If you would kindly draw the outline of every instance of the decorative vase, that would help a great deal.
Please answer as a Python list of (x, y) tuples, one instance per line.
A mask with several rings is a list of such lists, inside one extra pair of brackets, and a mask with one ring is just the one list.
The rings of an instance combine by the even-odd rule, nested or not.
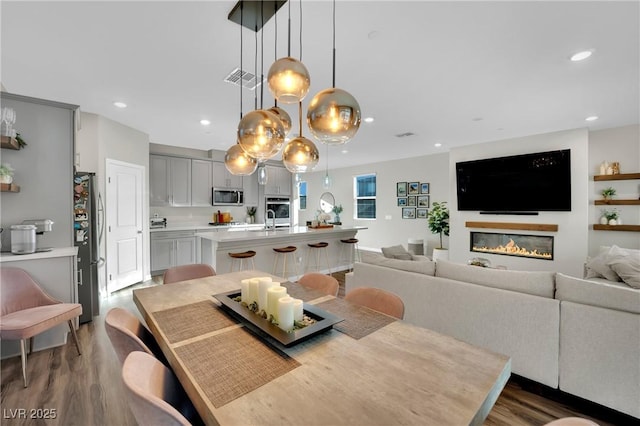
[(0, 183), (7, 184), (11, 184), (13, 180), (13, 177), (9, 175), (4, 175), (0, 176)]
[(434, 261), (441, 260), (448, 260), (449, 258), (449, 254), (448, 249), (442, 248), (434, 248), (432, 256), (432, 260)]
[(608, 219), (604, 216), (603, 215), (600, 219), (600, 224), (605, 225), (609, 224), (608, 223)]
[(341, 222), (339, 214), (336, 214), (335, 217), (335, 222)]
[(608, 224), (611, 225), (617, 225), (617, 220), (615, 219), (609, 219)]

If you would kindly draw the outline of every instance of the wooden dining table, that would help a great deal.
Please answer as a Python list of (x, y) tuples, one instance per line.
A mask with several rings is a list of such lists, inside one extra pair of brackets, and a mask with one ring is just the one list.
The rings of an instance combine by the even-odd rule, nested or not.
[(410, 424), (421, 425), (481, 425), (510, 377), (511, 362), (509, 357), (467, 344), (453, 338), (387, 316), (301, 287), (296, 283), (285, 284), (308, 303), (346, 319), (298, 344), (287, 347), (247, 326), (241, 319), (226, 312), (213, 295), (239, 289), (241, 279), (268, 276), (275, 281), (285, 281), (262, 271), (243, 271), (133, 290), (134, 301), (159, 344), (171, 367), (206, 424), (237, 425), (339, 425), (343, 424), (374, 425)]

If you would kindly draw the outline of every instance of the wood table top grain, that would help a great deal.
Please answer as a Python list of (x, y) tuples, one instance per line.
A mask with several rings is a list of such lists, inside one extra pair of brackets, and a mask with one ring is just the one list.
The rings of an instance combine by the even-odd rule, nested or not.
[[(258, 271), (243, 271), (134, 290), (133, 297), (135, 302), (177, 376), (204, 420), (208, 424), (235, 425), (331, 425), (352, 424), (382, 425), (405, 424), (428, 425), (481, 425), (510, 377), (511, 362), (509, 357), (470, 345), (445, 335), (401, 321), (396, 321), (358, 340), (332, 329), (289, 348), (270, 343), (300, 363), (298, 367), (220, 407), (215, 407), (177, 354), (176, 348), (241, 326), (235, 325), (194, 337), (182, 342), (170, 343), (152, 313), (205, 300), (218, 302), (212, 295), (240, 288), (240, 279), (273, 275)], [(314, 305), (333, 297), (326, 296), (309, 302)]]

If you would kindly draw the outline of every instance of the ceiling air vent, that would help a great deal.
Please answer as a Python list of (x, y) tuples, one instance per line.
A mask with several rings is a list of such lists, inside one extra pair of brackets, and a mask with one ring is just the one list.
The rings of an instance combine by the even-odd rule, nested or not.
[[(239, 85), (242, 84), (242, 86), (248, 89), (253, 90), (261, 84), (253, 73), (247, 71), (243, 71), (239, 68), (235, 68), (227, 77), (225, 77), (224, 81), (235, 85)], [(264, 78), (263, 82), (267, 80)]]
[(397, 134), (395, 136), (399, 138), (402, 138), (411, 136), (416, 135), (412, 132), (407, 132), (403, 133)]

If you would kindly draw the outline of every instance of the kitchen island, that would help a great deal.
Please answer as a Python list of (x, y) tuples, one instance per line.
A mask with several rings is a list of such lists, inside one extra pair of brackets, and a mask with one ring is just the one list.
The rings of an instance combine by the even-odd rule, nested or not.
[[(284, 278), (296, 278), (304, 274), (308, 255), (308, 243), (328, 242), (327, 252), (331, 271), (343, 270), (350, 266), (348, 256), (344, 255), (350, 247), (345, 248), (342, 260), (340, 255), (343, 244), (340, 240), (355, 237), (358, 231), (368, 229), (361, 226), (336, 226), (329, 228), (314, 229), (304, 226), (299, 226), (288, 228), (277, 228), (273, 230), (256, 229), (250, 230), (235, 230), (231, 229), (226, 232), (195, 232), (200, 248), (200, 261), (211, 265), (219, 274), (231, 271), (232, 260), (229, 256), (229, 252), (241, 252), (251, 250), (256, 252), (254, 259), (256, 270), (273, 271), (275, 256), (274, 248), (290, 246), (297, 246), (294, 254), (296, 262), (291, 269), (291, 273), (295, 274)], [(321, 273), (328, 273), (324, 253), (320, 254)], [(310, 259), (309, 266), (315, 265), (315, 259)]]

